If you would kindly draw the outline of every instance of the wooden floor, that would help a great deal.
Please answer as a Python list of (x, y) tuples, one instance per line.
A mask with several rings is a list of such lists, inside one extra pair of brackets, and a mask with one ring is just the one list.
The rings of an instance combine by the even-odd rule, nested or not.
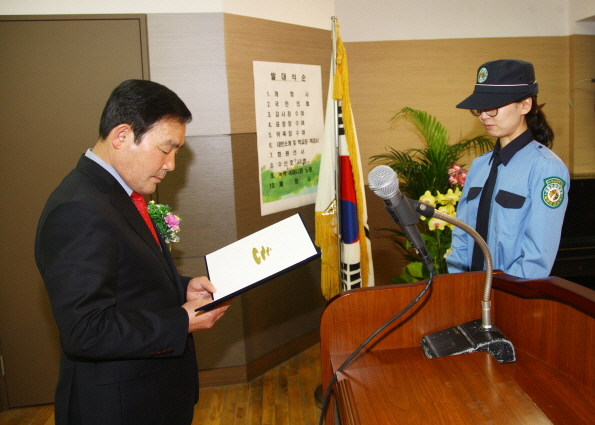
[[(318, 423), (320, 409), (315, 401), (314, 392), (321, 383), (320, 356), (320, 348), (319, 343), (248, 384), (243, 384), (200, 389), (200, 401), (195, 407), (195, 413), (192, 425), (238, 425), (242, 424), (283, 425), (313, 425)], [(0, 413), (0, 425), (54, 425), (53, 404), (14, 409)]]

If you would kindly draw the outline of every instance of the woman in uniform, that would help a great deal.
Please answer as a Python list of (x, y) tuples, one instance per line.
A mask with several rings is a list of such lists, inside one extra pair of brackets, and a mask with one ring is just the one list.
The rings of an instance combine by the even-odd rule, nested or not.
[[(456, 107), (469, 110), (477, 116), (489, 135), (497, 139), (494, 149), (474, 160), (468, 173), (466, 183), (457, 210), (457, 218), (474, 227), (487, 242), (493, 259), (493, 268), (518, 277), (537, 278), (549, 276), (558, 249), (569, 187), (569, 174), (567, 168), (557, 155), (551, 151), (554, 135), (537, 101), (538, 86), (533, 65), (526, 61), (507, 59), (488, 62), (479, 67), (474, 92)], [(483, 254), (469, 235), (456, 227), (452, 239), (452, 253), (446, 258), (450, 273), (485, 269)]]

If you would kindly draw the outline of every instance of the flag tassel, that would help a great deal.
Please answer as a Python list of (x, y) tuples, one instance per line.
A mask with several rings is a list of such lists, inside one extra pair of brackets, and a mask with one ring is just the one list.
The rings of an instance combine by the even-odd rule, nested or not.
[(336, 216), (335, 212), (324, 212), (315, 212), (315, 244), (321, 248), (321, 288), (323, 296), (328, 300), (338, 294), (340, 286), (339, 277), (339, 272), (336, 267), (339, 261), (338, 238), (336, 231)]

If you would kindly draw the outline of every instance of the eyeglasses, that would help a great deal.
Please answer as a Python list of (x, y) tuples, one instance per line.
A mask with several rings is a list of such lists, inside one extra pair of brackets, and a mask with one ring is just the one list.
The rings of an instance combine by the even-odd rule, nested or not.
[(495, 109), (486, 110), (472, 109), (470, 111), (474, 116), (478, 117), (484, 112), (490, 117), (495, 117), (498, 113), (499, 108), (495, 108)]

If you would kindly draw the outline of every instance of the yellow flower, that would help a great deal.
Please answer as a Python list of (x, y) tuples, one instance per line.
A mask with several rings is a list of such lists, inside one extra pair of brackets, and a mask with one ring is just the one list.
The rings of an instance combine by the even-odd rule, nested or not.
[(437, 190), (437, 194), (435, 198), (436, 199), (436, 203), (442, 205), (448, 202), (448, 201), (444, 195), (438, 191)]
[(452, 189), (448, 189), (447, 193), (445, 195), (441, 195), (441, 200), (443, 205), (456, 205), (456, 204), (460, 199), (461, 193), (459, 189), (457, 187), (457, 189), (454, 193)]
[[(437, 206), (436, 205), (436, 201), (429, 190), (427, 190), (419, 199), (420, 201), (433, 207)], [(420, 216), (420, 220), (424, 221), (426, 220), (426, 216)]]
[(447, 204), (446, 205), (439, 207), (438, 210), (443, 213), (453, 217), (456, 217), (456, 210), (453, 204)]
[[(448, 204), (438, 208), (439, 211), (450, 216), (455, 217), (456, 217), (456, 210), (454, 206), (455, 205)], [(454, 225), (450, 223), (446, 223), (446, 227), (447, 226), (452, 230), (454, 230)], [(443, 227), (440, 229), (442, 230), (445, 228)]]
[(437, 206), (436, 205), (436, 199), (432, 196), (430, 191), (428, 189), (419, 199), (420, 201), (433, 207)]
[(444, 229), (447, 224), (445, 221), (435, 218), (431, 218), (428, 222), (428, 228), (431, 230), (435, 230), (439, 229), (440, 230), (444, 230)]

